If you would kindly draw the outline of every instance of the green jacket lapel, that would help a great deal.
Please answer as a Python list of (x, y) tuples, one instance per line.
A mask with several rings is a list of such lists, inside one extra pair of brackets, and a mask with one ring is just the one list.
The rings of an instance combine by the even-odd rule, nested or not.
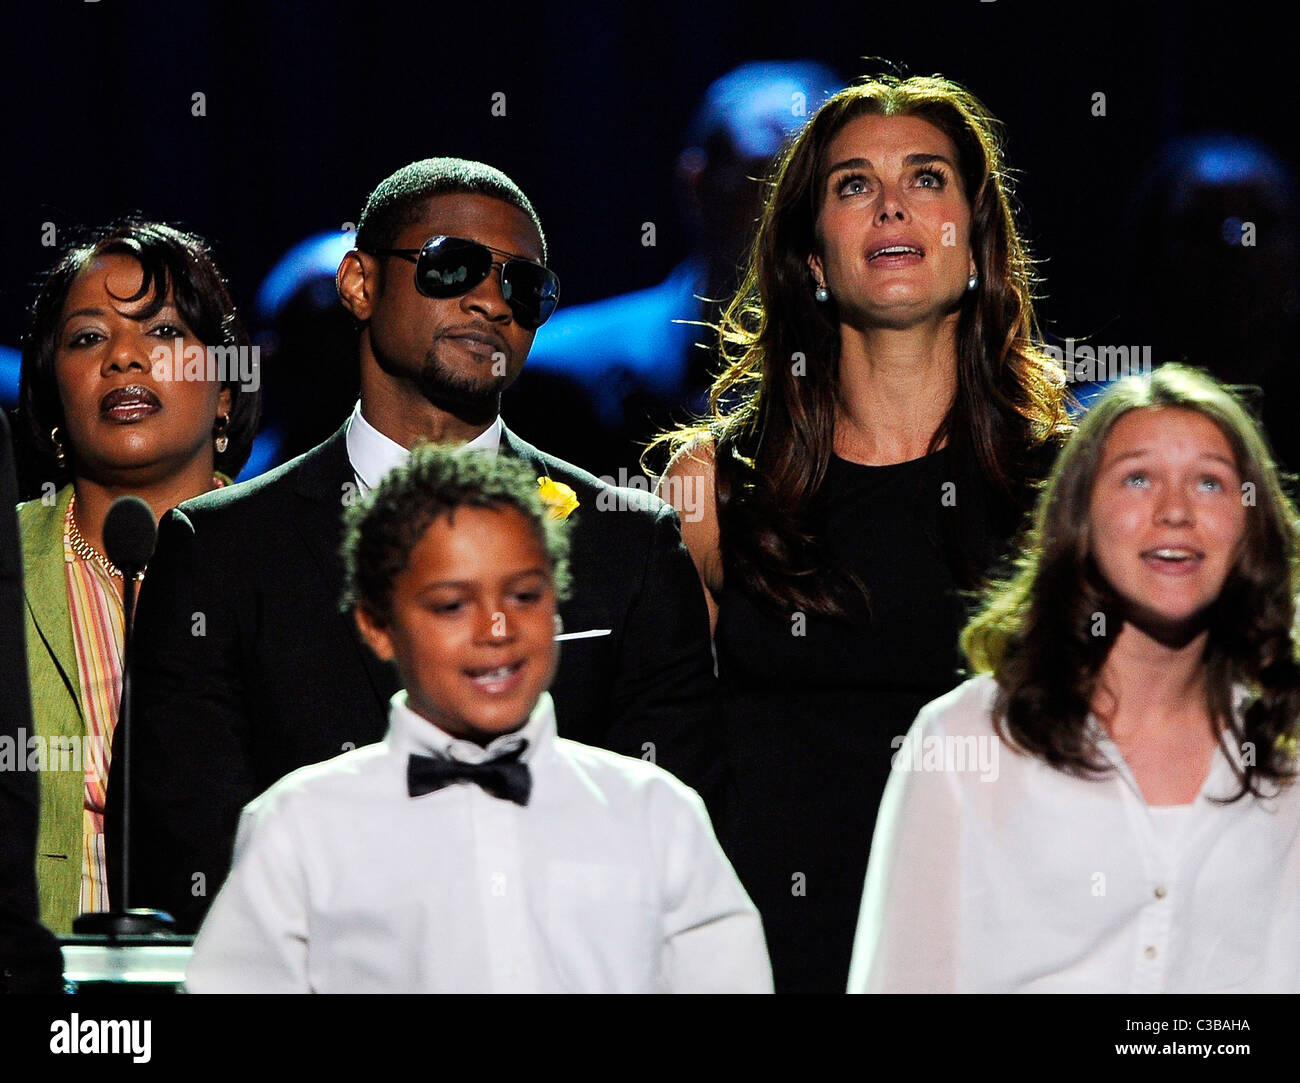
[[(63, 522), (74, 489), (69, 484), (58, 493), (56, 503), (52, 507), (37, 500), (19, 505), (18, 514), (23, 550), (25, 598), (29, 614), (51, 663), (52, 671), (41, 673), (41, 667), (28, 664), (34, 675), (51, 681), (56, 674), (80, 713), (81, 695), (75, 649), (71, 627), (65, 567), (62, 557)], [(52, 694), (57, 696), (58, 688), (32, 688), (34, 712), (41, 701), (48, 703)], [(39, 643), (28, 643), (28, 652), (40, 649)]]

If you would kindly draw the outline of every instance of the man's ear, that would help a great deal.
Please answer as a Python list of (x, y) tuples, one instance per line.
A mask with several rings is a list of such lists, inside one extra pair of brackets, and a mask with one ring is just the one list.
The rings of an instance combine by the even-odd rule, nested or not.
[(381, 623), (363, 605), (357, 605), (354, 610), (354, 619), (359, 632), (373, 653), (382, 661), (389, 662), (394, 660), (395, 654), (392, 640), (386, 625)]
[(365, 322), (370, 319), (379, 288), (379, 261), (355, 248), (345, 254), (336, 273), (336, 287), (341, 303), (357, 320)]

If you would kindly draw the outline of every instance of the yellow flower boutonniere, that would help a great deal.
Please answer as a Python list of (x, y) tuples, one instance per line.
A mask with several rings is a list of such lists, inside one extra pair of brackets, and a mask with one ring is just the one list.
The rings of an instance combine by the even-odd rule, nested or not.
[(539, 497), (548, 510), (548, 517), (552, 520), (565, 520), (579, 505), (579, 501), (573, 488), (544, 476), (538, 478)]

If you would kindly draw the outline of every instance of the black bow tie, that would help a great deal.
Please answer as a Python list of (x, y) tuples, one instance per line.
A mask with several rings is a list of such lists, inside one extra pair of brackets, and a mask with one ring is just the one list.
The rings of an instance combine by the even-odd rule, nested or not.
[(478, 764), (462, 762), (445, 757), (435, 757), (413, 754), (409, 756), (407, 776), (409, 796), (416, 797), (436, 791), (450, 784), (464, 781), (473, 782), (495, 797), (526, 805), (531, 791), (531, 776), (527, 764), (520, 762), (519, 758), (527, 746), (526, 741), (521, 746), (494, 759)]

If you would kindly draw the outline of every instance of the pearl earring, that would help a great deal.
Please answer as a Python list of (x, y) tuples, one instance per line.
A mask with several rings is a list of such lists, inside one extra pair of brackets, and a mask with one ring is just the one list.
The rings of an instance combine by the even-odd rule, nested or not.
[(978, 273), (972, 273), (968, 279), (967, 286), (967, 291), (973, 291), (977, 289), (980, 281)]
[(814, 292), (814, 296), (817, 301), (823, 303), (827, 302), (830, 298), (830, 292), (824, 284), (819, 284)]

